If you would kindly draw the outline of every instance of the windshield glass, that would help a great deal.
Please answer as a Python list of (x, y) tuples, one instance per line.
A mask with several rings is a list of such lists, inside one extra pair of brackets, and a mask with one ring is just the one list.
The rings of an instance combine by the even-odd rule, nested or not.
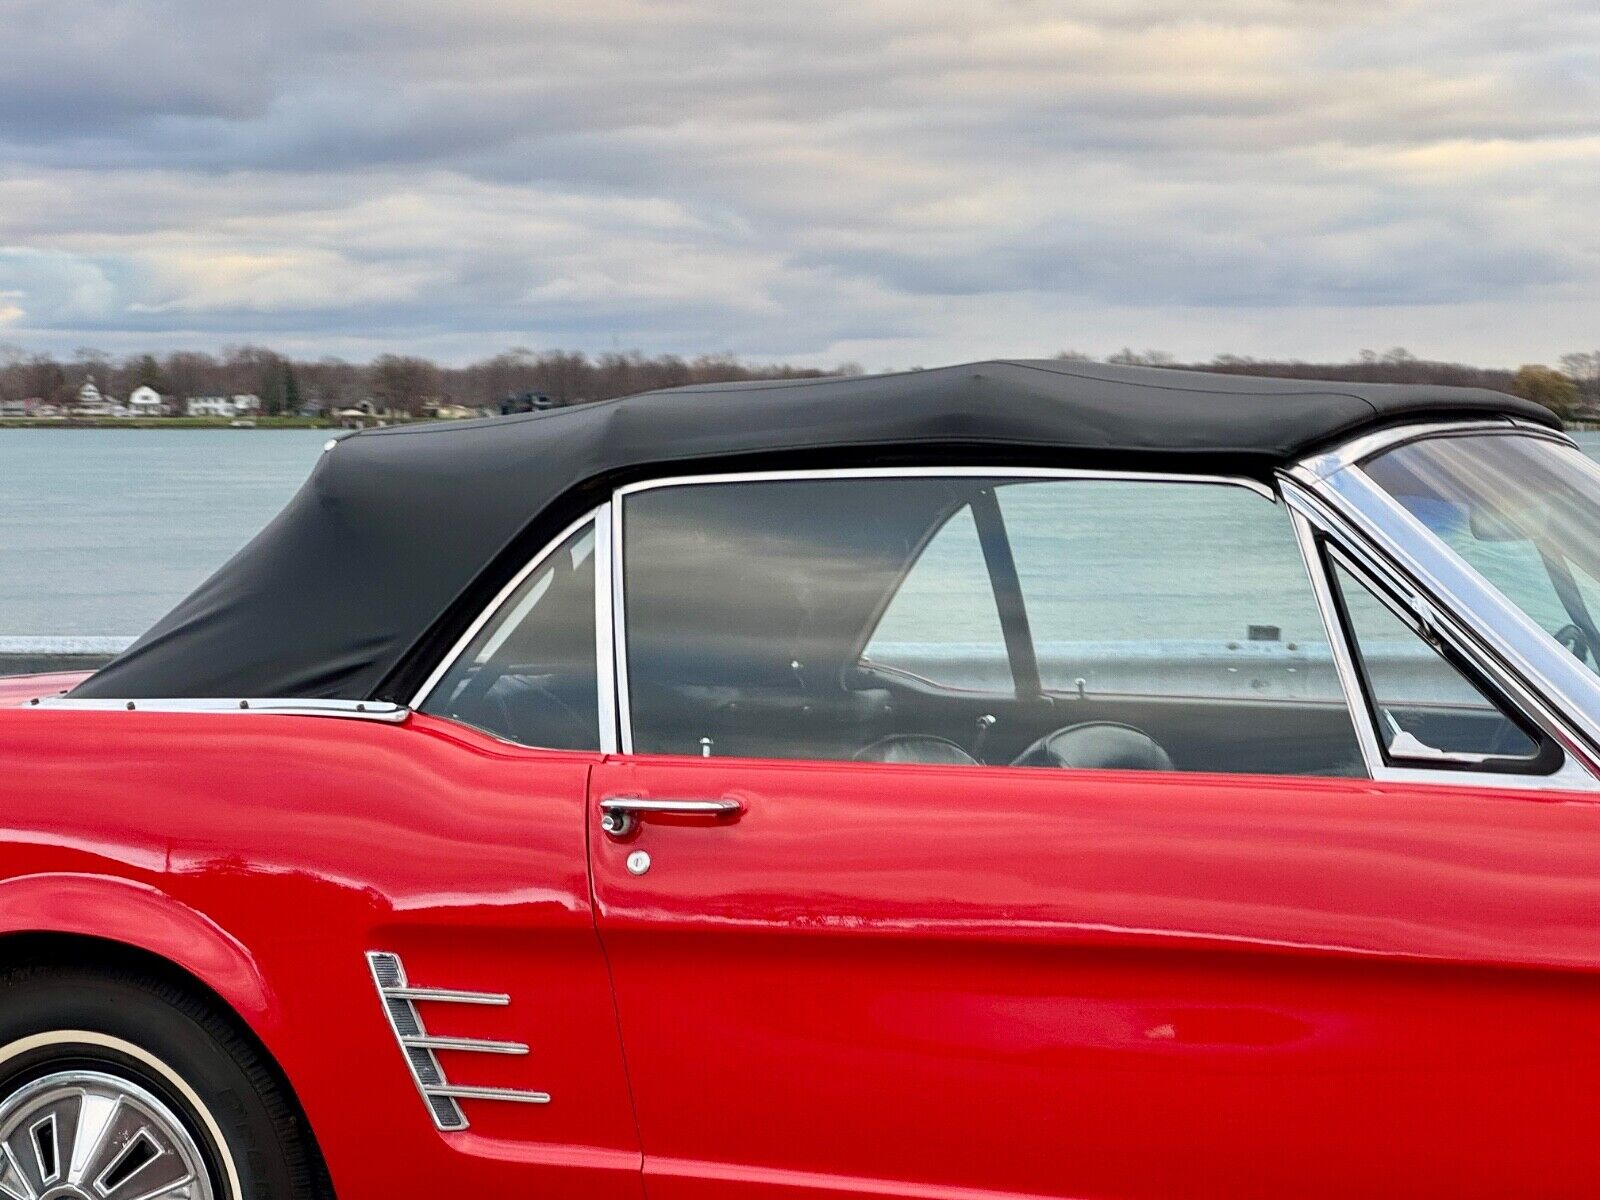
[(1480, 574), (1591, 669), (1600, 674), (1600, 490), (1600, 467), (1575, 448), (1541, 438), (1515, 435), (1482, 435), (1431, 438), (1396, 447), (1361, 465), (1364, 472)]

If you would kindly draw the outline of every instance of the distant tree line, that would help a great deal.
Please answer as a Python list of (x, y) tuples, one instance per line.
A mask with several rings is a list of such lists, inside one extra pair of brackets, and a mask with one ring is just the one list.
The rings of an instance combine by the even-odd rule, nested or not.
[[(1135, 351), (1129, 347), (1107, 357), (1106, 362), (1221, 373), (1336, 381), (1480, 387), (1515, 394), (1540, 403), (1566, 417), (1592, 412), (1600, 417), (1600, 350), (1565, 354), (1558, 369), (1536, 363), (1513, 368), (1481, 367), (1465, 364), (1422, 359), (1400, 346), (1384, 351), (1362, 350), (1355, 360), (1340, 362), (1262, 359), (1223, 353), (1206, 362), (1179, 362), (1174, 356), (1158, 350)], [(1055, 355), (1058, 359), (1092, 361), (1091, 356), (1068, 350)]]
[[(309, 406), (336, 409), (368, 400), (399, 412), (418, 413), (430, 405), (447, 404), (494, 411), (508, 398), (537, 393), (559, 406), (688, 384), (862, 373), (858, 364), (843, 364), (833, 370), (744, 363), (732, 355), (646, 356), (638, 352), (591, 355), (578, 351), (513, 349), (465, 366), (442, 366), (424, 357), (386, 354), (362, 364), (336, 358), (294, 359), (262, 346), (243, 345), (216, 354), (188, 351), (115, 357), (87, 347), (63, 358), (0, 345), (0, 400), (33, 398), (65, 404), (91, 376), (103, 391), (123, 397), (143, 385), (180, 402), (193, 397), (250, 393), (260, 396), (267, 414), (294, 414)], [(1499, 368), (1426, 360), (1400, 348), (1364, 352), (1347, 362), (1313, 362), (1220, 355), (1206, 362), (1181, 362), (1163, 351), (1125, 349), (1106, 358), (1106, 362), (1212, 372), (1364, 382), (1421, 383), (1484, 387), (1526, 396), (1567, 416), (1600, 411), (1600, 350), (1565, 354), (1556, 369), (1545, 365)], [(1092, 361), (1089, 355), (1063, 350), (1058, 359)]]
[(195, 397), (251, 393), (259, 396), (268, 415), (296, 414), (308, 405), (336, 409), (368, 400), (399, 412), (418, 413), (429, 405), (448, 404), (494, 410), (507, 398), (535, 393), (563, 405), (688, 384), (759, 379), (816, 377), (838, 373), (860, 373), (860, 367), (848, 363), (834, 370), (746, 364), (731, 355), (705, 355), (687, 359), (673, 355), (649, 357), (637, 352), (590, 355), (580, 352), (513, 349), (463, 367), (442, 366), (424, 357), (386, 354), (361, 365), (332, 357), (313, 360), (294, 359), (261, 346), (245, 345), (214, 354), (188, 351), (115, 357), (87, 347), (63, 358), (0, 345), (0, 400), (32, 398), (65, 405), (91, 376), (103, 392), (123, 397), (143, 385), (180, 402)]

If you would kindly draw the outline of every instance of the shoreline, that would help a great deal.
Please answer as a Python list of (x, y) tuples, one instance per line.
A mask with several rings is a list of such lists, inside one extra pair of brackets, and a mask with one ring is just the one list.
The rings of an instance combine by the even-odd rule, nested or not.
[(60, 636), (0, 636), (0, 676), (95, 670), (112, 660), (137, 639), (125, 636), (64, 635)]
[(186, 417), (101, 418), (0, 418), (0, 429), (246, 429), (345, 429), (340, 423), (317, 418), (265, 417), (252, 418), (253, 424), (246, 426), (233, 425), (231, 418)]

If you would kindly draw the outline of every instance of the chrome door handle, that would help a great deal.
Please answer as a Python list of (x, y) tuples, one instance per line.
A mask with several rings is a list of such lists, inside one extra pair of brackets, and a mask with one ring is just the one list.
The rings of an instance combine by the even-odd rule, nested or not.
[(629, 834), (641, 817), (651, 815), (698, 817), (717, 819), (740, 814), (745, 807), (739, 800), (673, 799), (649, 799), (637, 797), (620, 796), (603, 799), (600, 804), (602, 814), (601, 827), (609, 835), (619, 838)]

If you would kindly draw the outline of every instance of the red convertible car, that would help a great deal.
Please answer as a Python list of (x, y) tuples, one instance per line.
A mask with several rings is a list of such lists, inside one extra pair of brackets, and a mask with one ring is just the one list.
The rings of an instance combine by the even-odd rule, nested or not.
[(704, 386), (489, 421), (372, 430), (335, 442), (284, 513), (122, 657), (92, 676), (8, 679), (0, 688), (0, 1193), (11, 1200), (283, 1200), (444, 1195), (612, 1200), (1053, 1197), (1595, 1196), (1600, 1189), (1600, 673), (1600, 473), (1542, 408), (1484, 390), (1316, 383), (1016, 360), (867, 378)]

